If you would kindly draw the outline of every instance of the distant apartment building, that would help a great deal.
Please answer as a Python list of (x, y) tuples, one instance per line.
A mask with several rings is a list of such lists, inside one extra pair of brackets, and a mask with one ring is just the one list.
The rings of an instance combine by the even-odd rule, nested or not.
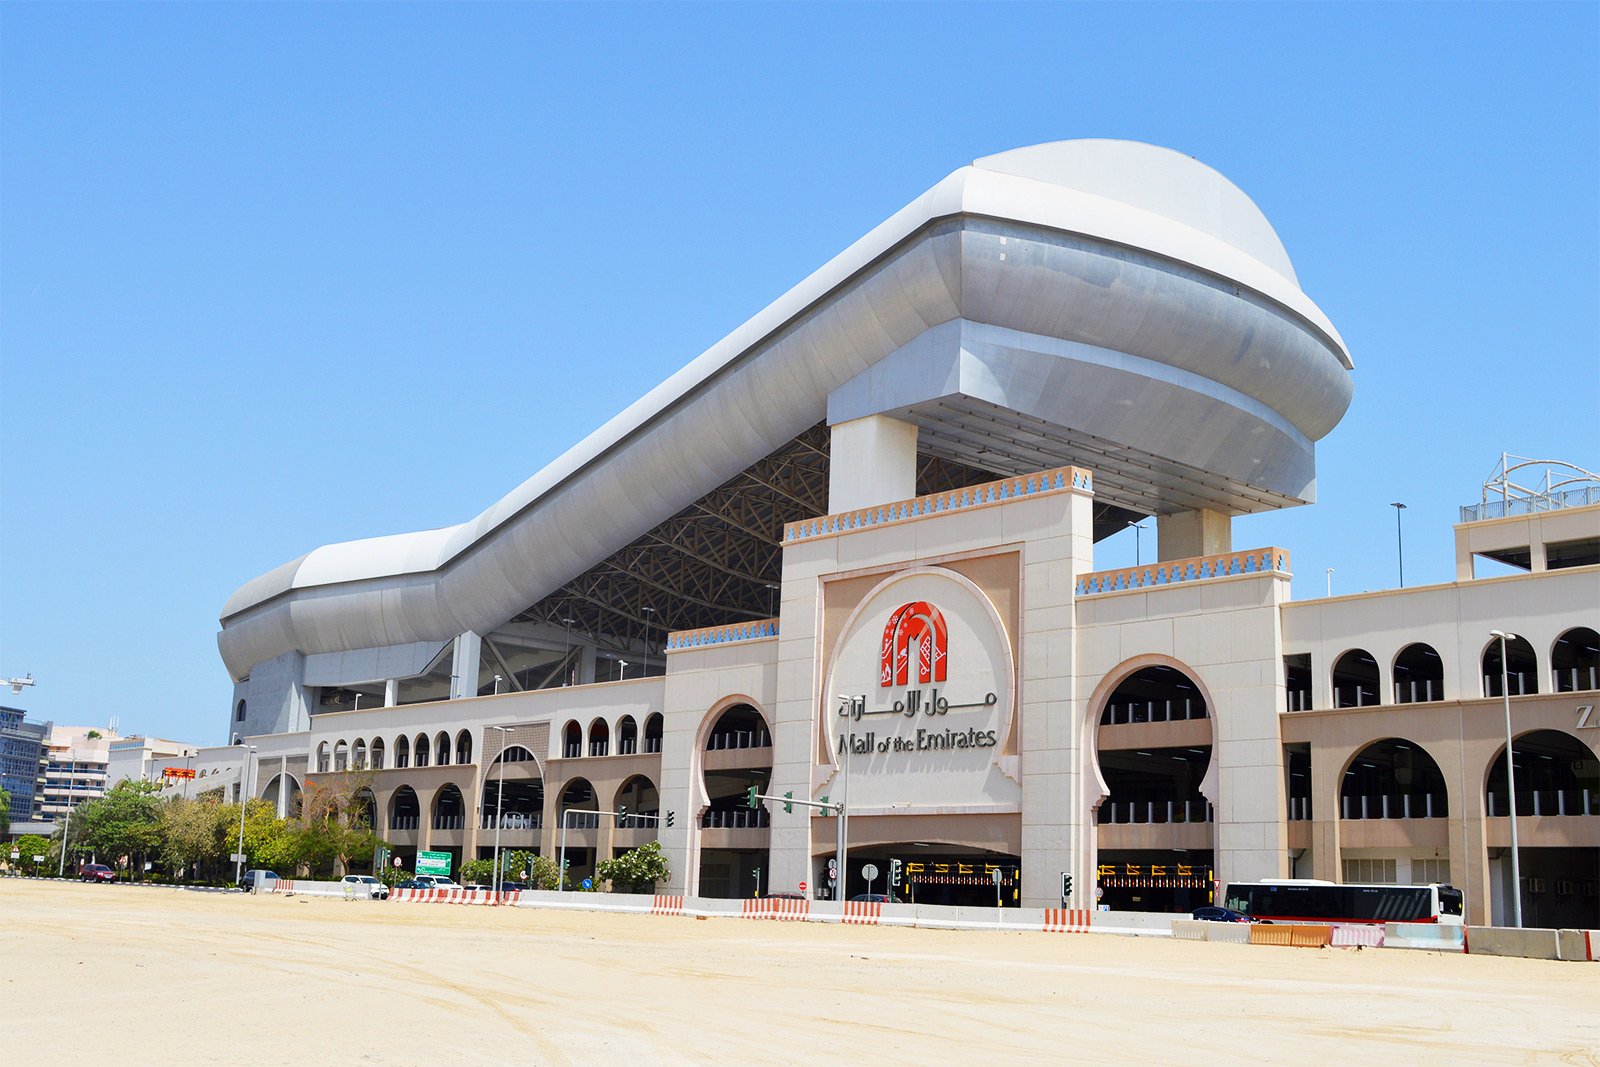
[(185, 742), (135, 735), (109, 741), (105, 788), (114, 787), (118, 782), (126, 780), (163, 782), (167, 767), (191, 769), (198, 750), (197, 746)]
[(0, 706), (0, 786), (10, 794), (9, 819), (13, 825), (31, 822), (43, 784), (43, 758), (45, 743), (51, 729), (51, 723), (30, 723), (25, 721), (26, 713), (23, 709)]
[(35, 817), (47, 821), (57, 820), (86, 800), (102, 796), (108, 787), (109, 745), (118, 738), (111, 729), (82, 726), (57, 726), (50, 729), (44, 748), (44, 771), (41, 787), (36, 797)]

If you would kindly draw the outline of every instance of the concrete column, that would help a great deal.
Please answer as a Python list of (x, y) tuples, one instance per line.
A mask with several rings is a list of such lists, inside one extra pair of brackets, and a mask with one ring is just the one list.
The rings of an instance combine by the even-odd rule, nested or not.
[(481, 653), (481, 636), (469, 631), (458, 636), (455, 641), (452, 658), (451, 700), (460, 699), (476, 695)]
[(829, 513), (843, 512), (909, 498), (916, 496), (917, 427), (913, 424), (881, 415), (874, 415), (837, 424), (831, 427)]
[(398, 706), (399, 683), (399, 679), (388, 679), (385, 683), (384, 702), (383, 707), (393, 707)]
[(1221, 554), (1231, 552), (1231, 516), (1225, 513), (1206, 509), (1173, 513), (1157, 517), (1157, 552), (1159, 560), (1166, 561)]
[(290, 785), (287, 773), (287, 755), (280, 756), (279, 785), (279, 794), (277, 808), (277, 817), (281, 819), (288, 817), (288, 799), (290, 791)]

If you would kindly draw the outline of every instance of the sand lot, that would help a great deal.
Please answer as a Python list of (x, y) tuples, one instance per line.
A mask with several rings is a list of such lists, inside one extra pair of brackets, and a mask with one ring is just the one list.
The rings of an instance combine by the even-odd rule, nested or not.
[(1396, 951), (1305, 950), (1082, 935), (1002, 934), (598, 914), (187, 892), (169, 889), (0, 880), (0, 1015), (9, 1034), (35, 1037), (57, 1063), (105, 1053), (119, 1062), (242, 1062), (334, 1064), (854, 1063), (888, 1057), (898, 1063), (995, 1062), (1212, 1064), (1234, 1062), (1503, 1063), (1600, 1063), (1600, 965)]

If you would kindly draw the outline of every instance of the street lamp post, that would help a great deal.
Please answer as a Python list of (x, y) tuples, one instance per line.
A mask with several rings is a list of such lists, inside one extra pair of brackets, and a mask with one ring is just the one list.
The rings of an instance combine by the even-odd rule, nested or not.
[(1144, 527), (1142, 519), (1140, 522), (1129, 522), (1128, 525), (1134, 529), (1136, 538), (1136, 567), (1142, 566), (1141, 535)]
[(1399, 502), (1391, 502), (1391, 506), (1396, 509), (1397, 551), (1399, 574), (1399, 586), (1404, 589), (1403, 548), (1401, 525), (1401, 513), (1407, 508), (1406, 504)]
[(1331, 598), (1332, 594), (1332, 580), (1335, 569), (1331, 567), (1326, 568), (1327, 590), (1327, 596)]
[(69, 775), (67, 785), (67, 795), (66, 800), (67, 812), (63, 830), (61, 850), (58, 867), (58, 877), (64, 877), (64, 867), (70, 831), (70, 822), (73, 809), (72, 796), (72, 783), (75, 776), (75, 758), (69, 760)]
[[(494, 868), (493, 889), (496, 894), (500, 891), (501, 877), (500, 841), (503, 818), (503, 793), (506, 745), (505, 736), (510, 730), (508, 726), (492, 725), (488, 728), (501, 732), (501, 750), (497, 757), (500, 765), (495, 820)], [(496, 676), (497, 684), (500, 676)]]
[(1499, 640), (1501, 648), (1502, 693), (1506, 728), (1506, 761), (1511, 843), (1512, 887), (1511, 897), (1513, 927), (1522, 928), (1521, 890), (1517, 819), (1514, 778), (1513, 741), (1510, 708), (1508, 678), (1508, 640), (1514, 639), (1517, 635), (1492, 629), (1491, 636)]
[(257, 751), (257, 746), (246, 746), (245, 751), (244, 763), (240, 771), (240, 804), (241, 810), (236, 853), (236, 886), (242, 878), (243, 848), (243, 837), (245, 822), (245, 814), (248, 798), (248, 775), (251, 755)]

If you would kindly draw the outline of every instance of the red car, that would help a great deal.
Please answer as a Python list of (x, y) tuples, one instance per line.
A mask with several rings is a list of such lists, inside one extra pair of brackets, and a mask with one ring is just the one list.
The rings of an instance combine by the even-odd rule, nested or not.
[(115, 882), (117, 876), (115, 871), (106, 865), (90, 863), (84, 866), (80, 872), (80, 880), (88, 882), (102, 882), (106, 883)]

